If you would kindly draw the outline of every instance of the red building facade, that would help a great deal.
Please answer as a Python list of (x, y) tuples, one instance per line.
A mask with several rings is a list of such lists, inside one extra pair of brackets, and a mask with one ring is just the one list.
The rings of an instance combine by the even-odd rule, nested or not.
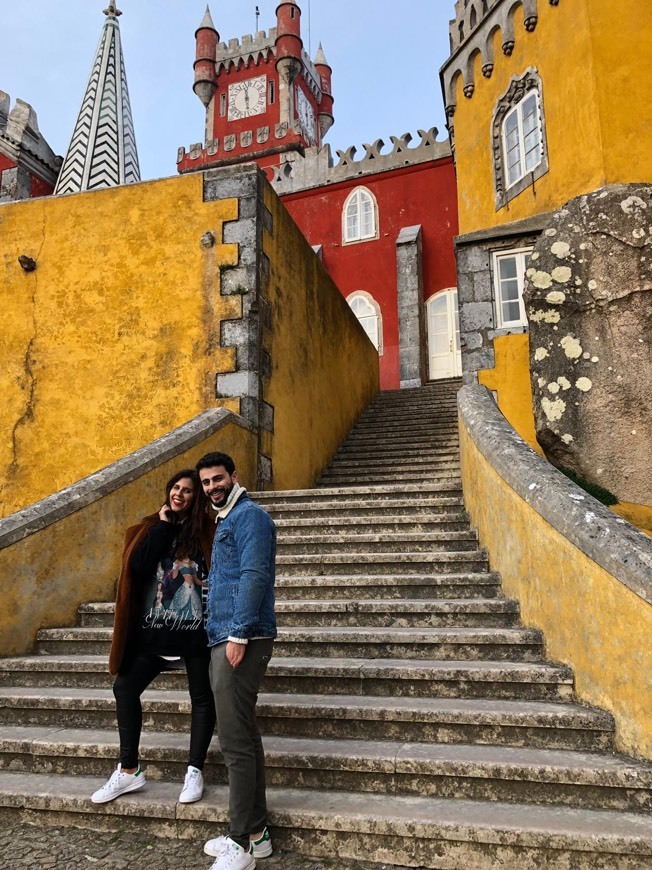
[(222, 43), (208, 10), (196, 34), (195, 91), (206, 108), (206, 141), (178, 151), (179, 173), (254, 160), (261, 166), (310, 244), (315, 248), (378, 350), (382, 389), (393, 389), (460, 374), (459, 331), (457, 320), (456, 269), (453, 240), (457, 232), (457, 203), (455, 173), (448, 140), (436, 141), (437, 130), (420, 131), (421, 141), (411, 148), (409, 134), (392, 138), (392, 147), (386, 150), (382, 140), (366, 146), (362, 159), (356, 160), (354, 146), (340, 153), (336, 163), (323, 139), (333, 122), (332, 72), (321, 47), (312, 61), (302, 47), (300, 8), (296, 2), (283, 2), (277, 7), (277, 28)]

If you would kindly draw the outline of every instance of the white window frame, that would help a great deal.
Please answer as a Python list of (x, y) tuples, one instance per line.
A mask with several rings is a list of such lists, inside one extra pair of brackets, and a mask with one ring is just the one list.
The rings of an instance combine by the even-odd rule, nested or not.
[[(530, 89), (505, 117), (502, 124), (502, 134), (505, 177), (508, 190), (536, 169), (543, 160), (543, 132), (541, 118), (541, 110), (538, 91), (534, 89)], [(538, 159), (532, 166), (526, 167), (524, 119), (523, 111), (526, 103), (530, 97), (534, 97), (535, 106)], [(508, 121), (516, 115), (518, 140), (517, 141), (521, 170), (519, 175), (510, 181), (509, 175), (507, 135), (506, 129)]]
[[(492, 253), (493, 282), (495, 306), (496, 328), (501, 329), (527, 328), (528, 324), (523, 295), (527, 265), (527, 259), (533, 251), (533, 247), (521, 247), (521, 248), (497, 250)], [(500, 261), (509, 257), (517, 258), (516, 271), (516, 278), (518, 285), (519, 319), (509, 321), (503, 320), (503, 303), (510, 300), (503, 300), (500, 273)]]
[[(377, 339), (377, 344), (365, 329), (366, 333), (378, 351), (379, 356), (383, 356), (383, 321), (381, 309), (379, 303), (374, 299), (372, 295), (365, 291), (354, 291), (345, 299), (352, 309), (352, 303), (357, 299), (362, 299), (374, 310), (376, 319)], [(362, 326), (360, 319), (355, 315), (361, 325)]]
[[(352, 244), (379, 239), (379, 231), (378, 208), (376, 199), (372, 192), (367, 188), (363, 186), (358, 186), (352, 190), (345, 201), (342, 211), (342, 241), (343, 245)], [(363, 234), (360, 217), (362, 200), (368, 197), (372, 208), (372, 223), (371, 230)], [(357, 205), (357, 225), (353, 232), (349, 235), (349, 226), (347, 218), (349, 207), (354, 201)]]

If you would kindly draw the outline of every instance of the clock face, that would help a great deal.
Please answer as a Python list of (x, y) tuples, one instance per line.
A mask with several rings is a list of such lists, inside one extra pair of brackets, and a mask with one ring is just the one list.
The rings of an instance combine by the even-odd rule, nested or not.
[(297, 86), (296, 95), (297, 114), (305, 136), (308, 141), (312, 144), (316, 144), (316, 126), (314, 109), (302, 89)]
[(267, 105), (267, 77), (264, 75), (229, 85), (228, 94), (228, 121), (237, 120), (264, 113)]

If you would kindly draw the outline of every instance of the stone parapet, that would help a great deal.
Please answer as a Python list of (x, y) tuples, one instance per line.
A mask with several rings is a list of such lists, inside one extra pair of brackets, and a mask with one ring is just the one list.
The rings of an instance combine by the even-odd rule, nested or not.
[(520, 599), (523, 623), (545, 631), (548, 656), (573, 667), (576, 677), (576, 690), (581, 700), (609, 709), (616, 718), (618, 747), (639, 755), (652, 757), (652, 732), (649, 714), (649, 677), (652, 667), (649, 639), (652, 628), (652, 540), (590, 496), (532, 450), (505, 420), (486, 388), (466, 386), (458, 393), (462, 470), (465, 504), (482, 544), (489, 550), (492, 569), (500, 572), (506, 593)]
[(305, 155), (294, 153), (285, 155), (282, 163), (276, 168), (272, 183), (278, 194), (283, 195), (400, 168), (409, 165), (414, 165), (452, 156), (448, 140), (437, 141), (438, 130), (434, 127), (426, 131), (419, 129), (420, 142), (411, 148), (412, 135), (408, 132), (400, 136), (391, 136), (392, 148), (384, 152), (385, 144), (381, 138), (370, 144), (363, 144), (364, 154), (356, 160), (357, 148), (355, 144), (344, 150), (337, 150), (338, 163), (333, 160), (330, 145), (306, 149)]
[[(18, 98), (12, 109), (10, 95), (0, 89), (0, 153), (18, 165), (20, 169), (31, 175), (36, 176), (52, 187), (55, 185), (62, 161), (52, 150), (39, 130), (36, 113), (31, 105)], [(29, 197), (29, 190), (26, 195), (9, 197), (14, 199)]]

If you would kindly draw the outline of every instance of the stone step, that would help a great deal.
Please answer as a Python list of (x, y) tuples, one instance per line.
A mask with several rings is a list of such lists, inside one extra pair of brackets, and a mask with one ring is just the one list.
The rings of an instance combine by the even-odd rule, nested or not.
[[(275, 651), (268, 668), (263, 685), (264, 692), (364, 695), (400, 697), (465, 698), (483, 698), (511, 700), (567, 700), (572, 696), (573, 676), (571, 669), (565, 666), (540, 663), (477, 661), (452, 661), (389, 659), (290, 657), (278, 656)], [(0, 686), (110, 688), (114, 681), (108, 673), (106, 655), (43, 655), (0, 660)], [(160, 675), (156, 682), (164, 688), (186, 690), (187, 684), (184, 670), (173, 670)]]
[[(266, 738), (266, 751), (271, 751), (278, 736), (286, 741), (307, 739), (325, 755), (330, 751), (324, 740), (354, 741), (354, 755), (366, 741), (397, 741), (401, 744), (483, 746), (498, 760), (500, 747), (573, 751), (611, 750), (615, 726), (610, 715), (573, 704), (502, 700), (365, 697), (341, 695), (262, 694), (258, 698), (257, 715), (261, 731)], [(8, 687), (0, 691), (3, 707), (0, 734), (0, 769), (7, 769), (12, 763), (11, 753), (33, 754), (33, 731), (49, 730), (74, 750), (81, 743), (99, 741), (98, 729), (107, 729), (106, 740), (118, 746), (113, 692), (108, 688), (44, 688)], [(174, 690), (158, 679), (142, 698), (145, 730), (177, 735), (178, 745), (187, 752), (191, 707), (187, 689)], [(31, 747), (15, 747), (22, 734)], [(78, 764), (74, 772), (85, 775), (88, 771)], [(62, 764), (58, 773), (71, 773)], [(160, 776), (169, 777), (169, 771), (160, 771)], [(65, 757), (75, 752), (60, 751)], [(24, 768), (32, 770), (27, 759)]]
[(320, 557), (325, 554), (387, 553), (396, 551), (402, 547), (409, 553), (477, 551), (478, 545), (477, 533), (470, 531), (456, 531), (407, 533), (397, 532), (390, 537), (382, 534), (371, 534), (358, 531), (350, 534), (311, 534), (279, 535), (277, 549), (278, 556), (294, 554)]
[(349, 435), (358, 434), (367, 431), (373, 431), (383, 434), (391, 434), (399, 430), (414, 433), (424, 432), (430, 434), (434, 428), (441, 429), (456, 429), (458, 425), (457, 409), (436, 413), (422, 414), (418, 416), (408, 413), (402, 414), (379, 413), (365, 419), (359, 418)]
[[(518, 602), (512, 600), (495, 598), (491, 599), (449, 600), (398, 600), (394, 599), (380, 600), (319, 600), (315, 599), (299, 600), (280, 600), (275, 603), (279, 627), (311, 626), (335, 627), (339, 626), (420, 627), (510, 627), (517, 623), (519, 612)], [(86, 604), (79, 608), (81, 627), (109, 627), (113, 625), (114, 605), (109, 603)]]
[(383, 472), (386, 479), (388, 475), (400, 472), (401, 476), (410, 471), (423, 473), (456, 469), (458, 472), (460, 468), (459, 457), (432, 458), (425, 455), (419, 463), (412, 458), (392, 461), (391, 470), (387, 461), (383, 463), (382, 459), (370, 460), (360, 458), (356, 459), (334, 459), (324, 474), (338, 470), (340, 474), (344, 471), (354, 473)]
[(334, 573), (330, 575), (320, 574), (277, 577), (275, 591), (277, 600), (321, 598), (371, 599), (384, 598), (400, 599), (447, 598), (481, 598), (498, 597), (500, 593), (500, 580), (498, 574), (487, 572), (465, 572), (446, 574), (389, 574), (381, 575), (363, 574), (351, 575)]
[[(269, 508), (284, 504), (313, 504), (317, 506), (325, 501), (344, 503), (350, 500), (370, 503), (378, 501), (391, 503), (395, 500), (402, 502), (411, 499), (413, 503), (423, 500), (428, 501), (444, 498), (462, 498), (461, 484), (432, 482), (416, 483), (411, 482), (406, 484), (391, 484), (356, 487), (331, 488), (327, 490), (317, 488), (300, 490), (271, 491), (252, 493), (251, 497), (265, 507)], [(336, 499), (340, 494), (343, 499)]]
[[(386, 517), (427, 518), (445, 512), (453, 516), (466, 516), (461, 497), (437, 497), (415, 501), (408, 499), (399, 499), (393, 498), (386, 500), (365, 501), (356, 496), (351, 499), (285, 502), (277, 503), (269, 502), (262, 505), (275, 520), (282, 519), (334, 518), (345, 519), (349, 517), (368, 518)], [(321, 496), (328, 496), (329, 491), (319, 490)]]
[[(545, 804), (601, 810), (648, 813), (652, 806), (652, 767), (619, 756), (584, 751), (456, 743), (415, 743), (400, 739), (370, 740), (273, 735), (264, 733), (267, 781), (270, 786), (336, 789), (490, 801)], [(27, 773), (106, 777), (118, 754), (117, 729), (98, 724), (94, 729), (69, 729), (63, 724), (75, 708), (76, 699), (68, 697), (70, 706), (58, 711), (63, 719), (52, 728), (19, 726), (0, 732), (0, 765), (4, 768), (19, 756)], [(188, 737), (182, 726), (189, 727), (189, 702), (153, 699), (144, 701), (143, 765), (153, 780), (182, 780), (187, 764)], [(215, 740), (204, 770), (209, 783), (225, 783), (227, 775)], [(96, 711), (99, 720), (105, 707), (101, 699), (89, 698), (79, 713), (83, 719)], [(176, 729), (156, 729), (157, 715), (164, 719), (166, 707), (172, 719), (176, 712)], [(264, 712), (265, 698), (261, 698), (260, 719), (263, 729), (266, 722)], [(106, 693), (106, 705), (114, 706), (113, 697)]]
[[(324, 739), (266, 734), (264, 740), (268, 785), (282, 787), (342, 789), (352, 791), (522, 803), (531, 803), (648, 813), (652, 802), (652, 768), (618, 756), (573, 750), (443, 743), (411, 743), (404, 740), (376, 740)], [(4, 768), (17, 753), (27, 774), (55, 773), (59, 775), (96, 776), (102, 781), (114, 765), (119, 749), (116, 729), (96, 729), (95, 733), (80, 729), (40, 727), (16, 728), (11, 735), (0, 734), (0, 766)], [(186, 733), (144, 731), (142, 745), (142, 762), (151, 780), (182, 781), (187, 764), (188, 738)], [(203, 772), (208, 784), (225, 783), (226, 772), (215, 740)]]
[(390, 572), (395, 574), (480, 572), (487, 569), (487, 553), (482, 550), (467, 550), (469, 551), (413, 553), (389, 552), (378, 553), (364, 552), (348, 554), (344, 553), (293, 555), (279, 555), (276, 560), (278, 576), (294, 576), (340, 574), (386, 574)]
[[(391, 466), (392, 468), (415, 467), (413, 468), (435, 467), (438, 462), (459, 464), (459, 451), (451, 449), (444, 451), (440, 451), (436, 453), (417, 451), (411, 456), (398, 456), (392, 459)], [(363, 466), (367, 468), (375, 468), (380, 467), (387, 469), (389, 464), (387, 459), (382, 453), (376, 458), (355, 457), (341, 452), (334, 457), (329, 467), (340, 466), (354, 469)]]
[(389, 516), (376, 521), (371, 517), (350, 517), (338, 515), (329, 515), (290, 519), (281, 518), (275, 520), (279, 535), (289, 536), (323, 532), (330, 529), (336, 534), (348, 533), (355, 534), (359, 532), (373, 534), (408, 533), (446, 531), (466, 531), (471, 525), (467, 514), (458, 511), (455, 515), (444, 513), (435, 514), (425, 517), (411, 517)]
[(348, 446), (369, 446), (381, 444), (396, 448), (413, 446), (418, 443), (424, 450), (432, 448), (456, 446), (459, 444), (459, 434), (455, 426), (433, 428), (419, 432), (407, 432), (401, 429), (388, 433), (382, 430), (375, 432), (351, 432), (346, 441)]
[[(341, 472), (333, 471), (324, 473), (319, 480), (319, 486), (324, 487), (333, 487), (358, 486), (366, 484), (375, 485), (381, 485), (388, 475), (379, 469), (366, 473), (362, 470), (358, 472)], [(423, 470), (399, 471), (402, 480), (422, 482), (423, 480), (460, 482), (460, 469), (452, 469), (438, 470)]]
[[(652, 821), (648, 815), (555, 806), (447, 799), (379, 793), (355, 793), (321, 789), (285, 789), (271, 786), (268, 791), (269, 821), (276, 849), (314, 855), (316, 851), (335, 857), (379, 862), (398, 861), (408, 867), (486, 870), (524, 870), (539, 867), (549, 870), (648, 870), (652, 856)], [(93, 805), (88, 798), (104, 777), (62, 776), (54, 778), (46, 774), (0, 772), (0, 806), (7, 823), (26, 821), (44, 826), (68, 824), (99, 830), (133, 831), (136, 836), (168, 836), (201, 841), (225, 832), (228, 813), (228, 789), (224, 786), (208, 786), (202, 801), (195, 804), (178, 804), (180, 782), (157, 782), (151, 778), (144, 789), (103, 805)]]
[[(470, 660), (506, 660), (536, 662), (541, 661), (542, 637), (538, 630), (514, 628), (409, 628), (349, 627), (327, 628), (303, 626), (279, 629), (275, 649), (278, 655), (332, 657), (362, 657), (411, 659)], [(41, 654), (108, 654), (112, 629), (106, 627), (77, 627), (73, 628), (41, 629), (38, 634), (37, 652)]]

